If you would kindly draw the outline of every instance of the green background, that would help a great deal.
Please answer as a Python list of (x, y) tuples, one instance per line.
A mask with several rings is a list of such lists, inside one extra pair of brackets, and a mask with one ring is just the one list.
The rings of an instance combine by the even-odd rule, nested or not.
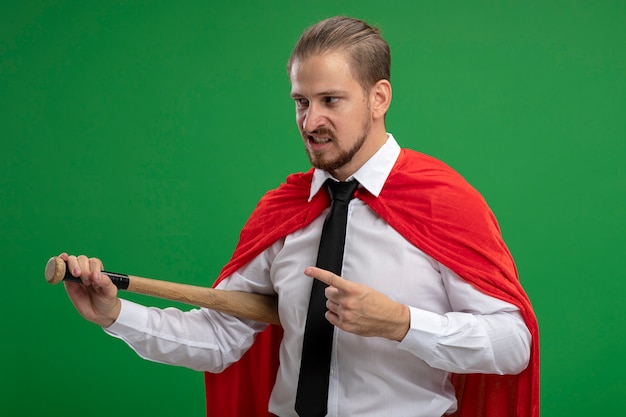
[[(394, 96), (387, 127), (402, 145), (429, 153), (452, 165), (483, 193), (496, 214), (540, 322), (542, 362), (542, 411), (544, 416), (580, 416), (620, 414), (626, 389), (624, 341), (626, 154), (626, 3), (622, 1), (439, 2), (321, 1), (1, 1), (0, 10), (0, 248), (4, 294), (1, 304), (0, 416), (203, 416), (204, 408), (202, 373), (141, 360), (124, 344), (78, 316), (60, 287), (46, 284), (43, 273), (47, 259), (63, 251), (99, 256), (109, 270), (199, 285), (210, 285), (232, 252), (241, 226), (264, 191), (278, 185), (291, 172), (307, 170), (308, 164), (295, 125), (285, 63), (302, 29), (323, 18), (340, 13), (362, 18), (380, 26), (392, 49)], [(161, 307), (173, 304), (130, 294), (131, 299)]]

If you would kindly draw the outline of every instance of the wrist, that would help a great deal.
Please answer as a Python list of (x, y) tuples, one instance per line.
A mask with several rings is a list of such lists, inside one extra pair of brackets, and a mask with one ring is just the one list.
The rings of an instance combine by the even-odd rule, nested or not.
[(94, 322), (104, 328), (108, 328), (116, 321), (120, 314), (121, 310), (121, 300), (117, 297), (115, 305), (112, 309), (104, 314)]
[(410, 328), (410, 311), (409, 307), (403, 304), (398, 304), (398, 312), (395, 316), (397, 319), (396, 325), (392, 327), (393, 331), (389, 338), (396, 341), (400, 342), (404, 339)]

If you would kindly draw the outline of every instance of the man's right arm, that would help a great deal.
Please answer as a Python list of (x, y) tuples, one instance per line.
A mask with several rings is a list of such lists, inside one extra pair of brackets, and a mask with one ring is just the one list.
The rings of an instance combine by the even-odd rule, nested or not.
[(107, 333), (124, 341), (142, 358), (156, 362), (180, 366), (200, 371), (220, 372), (241, 357), (253, 343), (257, 332), (264, 330), (267, 324), (249, 320), (245, 320), (207, 309), (194, 309), (186, 312), (175, 308), (162, 309), (144, 306), (125, 300), (121, 300), (121, 311), (116, 321), (110, 326), (104, 329)]
[[(107, 333), (123, 340), (144, 359), (211, 372), (219, 372), (240, 358), (252, 344), (257, 333), (265, 329), (267, 324), (239, 318), (203, 308), (184, 312), (175, 308), (150, 308), (124, 300), (119, 299), (117, 289), (106, 275), (99, 272), (103, 270), (102, 262), (96, 258), (78, 257), (61, 254), (73, 276), (81, 278), (82, 283), (65, 282), (68, 295), (79, 312), (84, 318), (103, 327)], [(274, 291), (269, 278), (269, 261), (266, 253), (262, 253), (242, 269), (243, 274), (235, 273), (221, 282), (216, 288), (270, 294)], [(243, 276), (252, 277), (249, 281)]]

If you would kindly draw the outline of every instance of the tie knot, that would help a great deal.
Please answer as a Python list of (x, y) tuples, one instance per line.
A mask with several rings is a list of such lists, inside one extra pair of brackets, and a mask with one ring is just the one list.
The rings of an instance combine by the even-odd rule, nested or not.
[(326, 181), (331, 199), (331, 200), (335, 201), (340, 200), (338, 201), (348, 202), (353, 196), (358, 186), (358, 182), (356, 180), (345, 182), (338, 182), (330, 179)]

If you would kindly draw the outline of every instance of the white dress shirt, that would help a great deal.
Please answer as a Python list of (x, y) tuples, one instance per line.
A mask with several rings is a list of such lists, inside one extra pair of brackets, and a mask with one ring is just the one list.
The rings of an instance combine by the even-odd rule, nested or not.
[[(441, 416), (456, 409), (454, 390), (449, 381), (449, 373), (480, 373), (517, 374), (527, 367), (530, 354), (531, 337), (517, 307), (481, 293), (444, 266), (408, 242), (360, 200), (355, 198), (350, 202), (342, 276), (346, 279), (365, 284), (410, 307), (410, 329), (402, 343), (376, 337), (361, 337), (335, 328), (329, 388), (328, 416), (415, 417)], [(266, 325), (252, 321), (239, 319), (206, 309), (198, 309), (187, 312), (174, 309), (147, 308), (123, 299), (120, 317), (105, 331), (124, 340), (142, 357), (150, 360), (217, 373), (239, 359)], [(297, 417), (294, 407), (304, 330), (312, 278), (303, 275), (304, 268), (315, 265), (322, 225), (328, 209), (309, 225), (277, 241), (248, 264), (221, 283), (218, 288), (278, 295), (280, 320), (284, 329), (284, 336), (280, 350), (280, 367), (269, 405), (270, 412), (282, 417)], [(390, 134), (386, 144), (352, 176), (373, 195), (378, 196), (400, 152), (398, 143)], [(329, 174), (316, 169), (311, 188), (311, 196), (318, 192)]]

